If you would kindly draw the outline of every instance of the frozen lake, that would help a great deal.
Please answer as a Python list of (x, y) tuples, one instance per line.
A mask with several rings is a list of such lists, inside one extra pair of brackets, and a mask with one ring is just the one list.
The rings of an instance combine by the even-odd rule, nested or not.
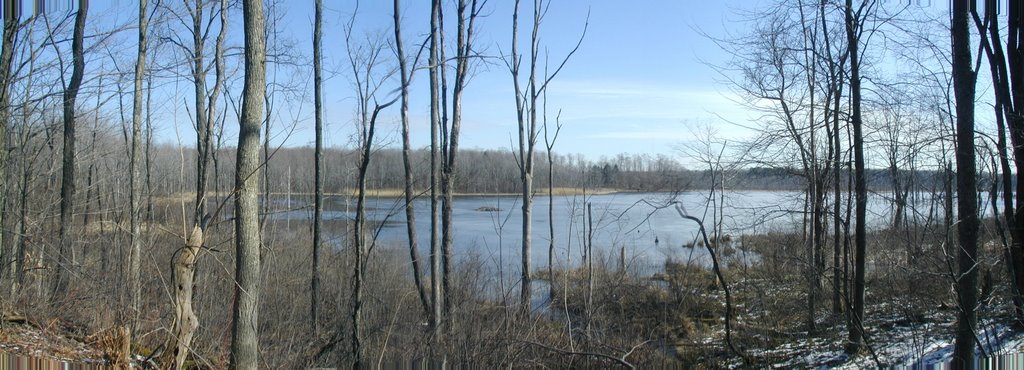
[[(555, 265), (578, 264), (582, 259), (582, 248), (586, 239), (585, 222), (586, 204), (592, 204), (595, 254), (616, 259), (623, 252), (627, 261), (643, 271), (649, 268), (658, 269), (667, 258), (710, 264), (704, 248), (686, 248), (699, 237), (697, 223), (680, 217), (676, 207), (700, 219), (710, 228), (714, 211), (707, 204), (708, 192), (675, 193), (619, 193), (595, 195), (562, 195), (554, 197)], [(453, 211), (454, 233), (454, 252), (457, 259), (477, 257), (511, 275), (518, 274), (521, 245), (521, 202), (518, 196), (460, 196), (455, 198)], [(725, 193), (723, 231), (732, 236), (799, 229), (803, 221), (803, 193), (780, 191), (737, 191)], [(406, 220), (402, 198), (373, 197), (367, 199), (367, 219), (382, 224), (377, 241), (378, 245), (401, 248), (406, 245)], [(538, 194), (534, 199), (532, 263), (538, 269), (547, 267), (549, 236), (548, 196)], [(430, 233), (430, 208), (428, 196), (415, 200), (418, 240), (421, 257), (429, 257)], [(877, 228), (890, 224), (893, 210), (887, 193), (870, 194), (868, 206), (869, 227)], [(912, 206), (907, 215), (922, 220), (930, 215), (940, 220), (943, 213), (940, 199), (932, 199), (931, 193), (913, 193), (911, 199)], [(329, 197), (325, 204), (324, 219), (350, 219), (354, 217), (355, 201), (347, 197)], [(312, 218), (310, 209), (279, 214), (275, 217), (307, 220)], [(343, 235), (332, 235), (332, 240), (343, 240)], [(983, 213), (991, 213), (984, 206)]]

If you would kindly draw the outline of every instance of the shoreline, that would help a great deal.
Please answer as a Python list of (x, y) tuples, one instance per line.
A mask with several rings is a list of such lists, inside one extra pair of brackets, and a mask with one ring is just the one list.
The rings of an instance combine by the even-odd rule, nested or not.
[[(648, 191), (608, 188), (585, 189), (579, 188), (555, 188), (553, 194), (557, 196), (574, 195), (605, 195), (621, 193), (635, 193), (668, 192), (666, 191)], [(368, 189), (366, 192), (368, 197), (396, 198), (404, 196), (404, 189)], [(497, 197), (520, 196), (519, 192), (506, 193), (456, 192), (454, 197), (488, 197), (493, 196)], [(174, 200), (195, 198), (195, 193), (184, 192), (154, 197), (155, 199)], [(314, 193), (308, 192), (269, 192), (271, 196), (278, 197), (283, 196), (312, 197)], [(324, 192), (324, 197), (332, 197), (355, 196), (358, 192), (354, 189), (340, 192)], [(231, 195), (227, 192), (208, 192), (207, 198), (219, 198)], [(535, 191), (534, 195), (548, 195), (547, 188)], [(416, 198), (429, 195), (427, 189), (416, 194)]]
[[(589, 195), (633, 194), (642, 193), (673, 193), (673, 190), (646, 190), (611, 188), (595, 188), (591, 189), (575, 188), (554, 188), (554, 196)], [(456, 192), (454, 197), (508, 197), (521, 196), (520, 192), (497, 192), (493, 193), (475, 192)], [(400, 189), (371, 189), (367, 190), (367, 197), (386, 198), (396, 198), (404, 196), (404, 191)], [(179, 201), (184, 200), (191, 201), (196, 193), (185, 192), (165, 195), (158, 195), (154, 197), (154, 201)], [(771, 189), (737, 189), (728, 189), (729, 192), (763, 192), (776, 193), (801, 192), (801, 190)], [(300, 198), (313, 196), (312, 192), (271, 192), (270, 195), (275, 197), (294, 196)], [(354, 189), (337, 192), (325, 192), (324, 197), (349, 197), (358, 194)], [(208, 199), (222, 198), (232, 194), (228, 192), (208, 192)], [(686, 189), (676, 192), (683, 193), (689, 193), (709, 191), (709, 189)], [(535, 190), (534, 196), (545, 196), (549, 193), (546, 188)], [(424, 190), (415, 195), (416, 198), (429, 196), (428, 191)], [(868, 194), (886, 193), (886, 191), (873, 191)], [(844, 189), (843, 194), (852, 194)]]

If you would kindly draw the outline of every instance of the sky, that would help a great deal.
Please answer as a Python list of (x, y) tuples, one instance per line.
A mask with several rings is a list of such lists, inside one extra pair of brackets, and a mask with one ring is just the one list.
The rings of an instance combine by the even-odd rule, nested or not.
[[(724, 65), (730, 58), (710, 39), (745, 27), (736, 11), (756, 6), (757, 1), (743, 0), (706, 1), (652, 0), (646, 1), (554, 0), (540, 28), (542, 50), (553, 65), (565, 57), (583, 34), (582, 46), (548, 87), (548, 121), (554, 126), (556, 115), (563, 126), (554, 150), (564, 154), (581, 154), (593, 160), (622, 153), (679, 155), (678, 147), (692, 139), (696, 133), (710, 127), (722, 137), (739, 139), (752, 134), (741, 127), (752, 117), (736, 101), (720, 73), (712, 65)], [(517, 127), (511, 76), (501, 57), (510, 50), (512, 0), (489, 0), (484, 7), (475, 47), (484, 57), (473, 67), (463, 104), (462, 148), (511, 150)], [(357, 37), (393, 37), (391, 1), (367, 0), (360, 2), (327, 0), (324, 19), (325, 113), (328, 146), (353, 146), (355, 99), (346, 57), (342, 25), (355, 13)], [(301, 146), (313, 144), (311, 44), (313, 1), (283, 1), (278, 39), (302, 65), (290, 70), (280, 69), (268, 78), (291, 83), (304, 92), (281, 98), (270, 137), (274, 145)], [(164, 116), (157, 132), (162, 141), (192, 143), (194, 139), (187, 104), (191, 97), (190, 82), (163, 83), (164, 94), (177, 96), (162, 100)], [(428, 76), (423, 69), (413, 79), (410, 113), (414, 148), (429, 146)], [(429, 31), (429, 0), (403, 1), (403, 32), (407, 53), (412, 53)], [(133, 23), (134, 1), (92, 2), (90, 13), (95, 27)], [(382, 112), (380, 145), (400, 147), (398, 106)], [(531, 4), (522, 4), (520, 51), (527, 50)], [(241, 11), (231, 12), (229, 43), (241, 44)], [(398, 84), (397, 79), (390, 82), (379, 100), (389, 100)], [(454, 7), (446, 0), (448, 26), (454, 25)], [(125, 43), (123, 53), (134, 57), (134, 44)], [(236, 140), (228, 127), (228, 146)], [(240, 77), (233, 88), (237, 95), (241, 87)]]
[[(756, 4), (752, 1), (701, 1), (554, 1), (540, 29), (542, 46), (553, 68), (575, 45), (587, 25), (580, 48), (549, 86), (547, 109), (551, 126), (559, 113), (563, 128), (555, 145), (557, 152), (582, 154), (591, 159), (623, 153), (677, 154), (677, 147), (691, 139), (696, 131), (711, 126), (723, 136), (740, 138), (751, 133), (726, 121), (741, 122), (749, 117), (722, 83), (722, 77), (710, 64), (722, 65), (730, 57), (704, 34), (721, 37), (727, 28), (741, 26), (733, 9)], [(517, 128), (515, 104), (511, 76), (500, 56), (510, 49), (512, 1), (490, 0), (485, 7), (477, 43), (483, 53), (491, 56), (484, 65), (477, 65), (465, 93), (462, 144), (464, 148), (511, 149)], [(330, 92), (325, 100), (331, 108), (330, 121), (350, 130), (351, 112), (350, 81), (342, 76), (332, 77)], [(415, 146), (429, 144), (427, 75), (418, 75), (411, 110)], [(357, 20), (367, 30), (391, 30), (391, 4), (385, 0), (361, 3)], [(403, 9), (407, 39), (428, 32), (429, 1), (406, 1)], [(311, 9), (293, 5), (289, 10), (292, 28), (302, 35), (311, 20)], [(354, 11), (350, 2), (332, 4), (328, 17), (333, 24), (339, 24)], [(397, 110), (391, 110), (388, 117), (397, 128)], [(520, 29), (528, 29), (528, 24), (530, 17), (522, 17)], [(528, 39), (521, 35), (520, 50), (528, 48)], [(342, 51), (344, 45), (324, 45)], [(334, 144), (345, 137), (336, 134)], [(531, 12), (527, 4), (521, 12)], [(308, 129), (298, 135), (300, 141)]]
[[(622, 153), (668, 155), (687, 162), (681, 148), (712, 131), (717, 137), (733, 143), (754, 137), (758, 117), (735, 91), (727, 67), (733, 58), (714, 41), (735, 39), (749, 33), (750, 15), (766, 5), (765, 0), (654, 0), (632, 1), (602, 0), (553, 0), (540, 27), (541, 64), (557, 65), (582, 37), (580, 47), (548, 87), (547, 118), (552, 128), (557, 120), (563, 126), (553, 149), (562, 154), (581, 154), (592, 161)], [(484, 6), (473, 48), (482, 57), (474, 60), (463, 103), (462, 148), (512, 151), (517, 141), (517, 119), (511, 76), (504, 62), (511, 43), (512, 0), (488, 0)], [(311, 146), (314, 141), (312, 91), (312, 35), (313, 1), (281, 0), (267, 15), (280, 17), (270, 25), (275, 33), (268, 48), (290, 57), (291, 65), (268, 64), (270, 90), (288, 90), (275, 93), (270, 138), (272, 146)], [(356, 130), (354, 89), (342, 26), (354, 18), (356, 42), (376, 38), (393, 42), (392, 1), (383, 0), (326, 0), (324, 20), (324, 100), (327, 146), (353, 147)], [(86, 75), (132, 70), (136, 47), (134, 30), (137, 2), (130, 0), (91, 1), (87, 32), (97, 36), (119, 29), (113, 38), (92, 37), (85, 43), (99, 45), (87, 54)], [(191, 115), (192, 87), (189, 72), (181, 67), (176, 72), (156, 71), (153, 111), (157, 141), (190, 145), (196, 141)], [(412, 80), (410, 115), (414, 148), (429, 146), (429, 96), (427, 71), (421, 68)], [(191, 42), (182, 20), (166, 21), (161, 35), (151, 34), (150, 60), (154, 69), (180, 63), (184, 54), (165, 39), (177, 37), (184, 45)], [(407, 54), (413, 54), (429, 32), (429, 0), (406, 0), (401, 2), (403, 37)], [(227, 88), (232, 98), (219, 104), (227, 109), (224, 146), (231, 146), (237, 141), (237, 113), (242, 82), (241, 64), (234, 63)], [(398, 105), (384, 110), (379, 121), (377, 146), (400, 147)], [(241, 54), (242, 24), (241, 9), (230, 11), (227, 53), (237, 60)], [(520, 51), (528, 51), (532, 2), (523, 0), (520, 29)], [(121, 105), (130, 106), (130, 94), (124, 93), (120, 102), (113, 98), (102, 103), (115, 122)], [(391, 78), (382, 89), (378, 101), (389, 101), (397, 95), (398, 78)], [(454, 0), (444, 0), (450, 35), (455, 25)], [(909, 9), (940, 6), (930, 0), (921, 0)], [(210, 35), (206, 54), (209, 61), (215, 35)], [(393, 64), (391, 48), (382, 55)], [(130, 92), (130, 84), (124, 80), (121, 89)], [(214, 86), (211, 72), (207, 88)], [(871, 50), (890, 50), (885, 45)], [(166, 2), (179, 8), (180, 2)], [(99, 79), (94, 75), (85, 84)]]

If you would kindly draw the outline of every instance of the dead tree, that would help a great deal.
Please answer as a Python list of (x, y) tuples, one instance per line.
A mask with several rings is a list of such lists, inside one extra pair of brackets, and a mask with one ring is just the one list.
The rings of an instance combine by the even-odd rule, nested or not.
[(189, 353), (192, 340), (199, 325), (198, 318), (193, 309), (193, 299), (195, 279), (195, 265), (205, 243), (205, 232), (211, 217), (207, 218), (194, 226), (186, 238), (184, 246), (176, 251), (172, 258), (174, 287), (174, 313), (170, 335), (164, 345), (166, 349), (161, 359), (162, 366), (166, 368), (182, 369)]
[[(181, 368), (191, 348), (191, 342), (199, 325), (197, 317), (192, 306), (192, 298), (195, 288), (195, 269), (205, 241), (208, 237), (207, 228), (210, 224), (212, 216), (206, 213), (206, 169), (213, 154), (209, 148), (210, 122), (216, 111), (216, 102), (223, 85), (224, 75), (224, 42), (227, 26), (227, 0), (221, 0), (219, 4), (220, 28), (216, 42), (215, 60), (216, 78), (213, 93), (208, 96), (205, 87), (206, 70), (202, 60), (203, 37), (194, 37), (195, 47), (193, 62), (203, 66), (197, 71), (193, 64), (193, 78), (205, 80), (194, 84), (196, 109), (197, 149), (198, 156), (197, 163), (196, 202), (194, 208), (192, 228), (184, 246), (172, 258), (175, 295), (173, 303), (175, 314), (166, 343), (167, 353), (163, 358), (163, 366), (173, 366), (176, 370)], [(202, 18), (202, 2), (198, 0), (192, 16)], [(200, 27), (200, 23), (194, 19), (193, 27)]]
[[(712, 242), (707, 235), (703, 222), (699, 219), (686, 213), (680, 205), (676, 204), (675, 208), (678, 214), (683, 218), (697, 223), (702, 239), (712, 261), (712, 268), (720, 285), (722, 286), (725, 296), (726, 313), (725, 314), (725, 341), (729, 349), (735, 354), (747, 361), (745, 355), (735, 345), (732, 340), (732, 331), (731, 327), (732, 323), (733, 309), (731, 291), (721, 271), (714, 246), (718, 244), (718, 237), (716, 234), (716, 240), (714, 244)], [(712, 193), (709, 199), (713, 199), (715, 194), (712, 186)]]

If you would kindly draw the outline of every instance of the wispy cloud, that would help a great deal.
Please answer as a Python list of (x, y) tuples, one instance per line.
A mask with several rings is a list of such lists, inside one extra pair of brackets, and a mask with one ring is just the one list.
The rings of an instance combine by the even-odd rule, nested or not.
[(678, 141), (692, 139), (694, 136), (685, 130), (659, 130), (655, 131), (647, 130), (639, 131), (609, 131), (596, 133), (588, 136), (590, 139), (632, 140), (659, 141)]
[(743, 112), (743, 108), (735, 104), (729, 94), (718, 91), (712, 87), (700, 86), (677, 86), (670, 83), (605, 81), (601, 80), (573, 80), (559, 83), (551, 88), (549, 106), (556, 104), (567, 113), (564, 119), (571, 121), (607, 120), (611, 119), (622, 120), (675, 121), (699, 118), (712, 118), (718, 115), (734, 118), (737, 113)]
[(680, 86), (658, 82), (626, 82), (611, 80), (576, 80), (572, 81), (559, 82), (557, 86), (552, 90), (552, 94), (585, 96), (586, 97), (621, 99), (632, 99), (685, 100), (698, 99), (721, 98), (723, 94), (713, 88), (701, 86)]

